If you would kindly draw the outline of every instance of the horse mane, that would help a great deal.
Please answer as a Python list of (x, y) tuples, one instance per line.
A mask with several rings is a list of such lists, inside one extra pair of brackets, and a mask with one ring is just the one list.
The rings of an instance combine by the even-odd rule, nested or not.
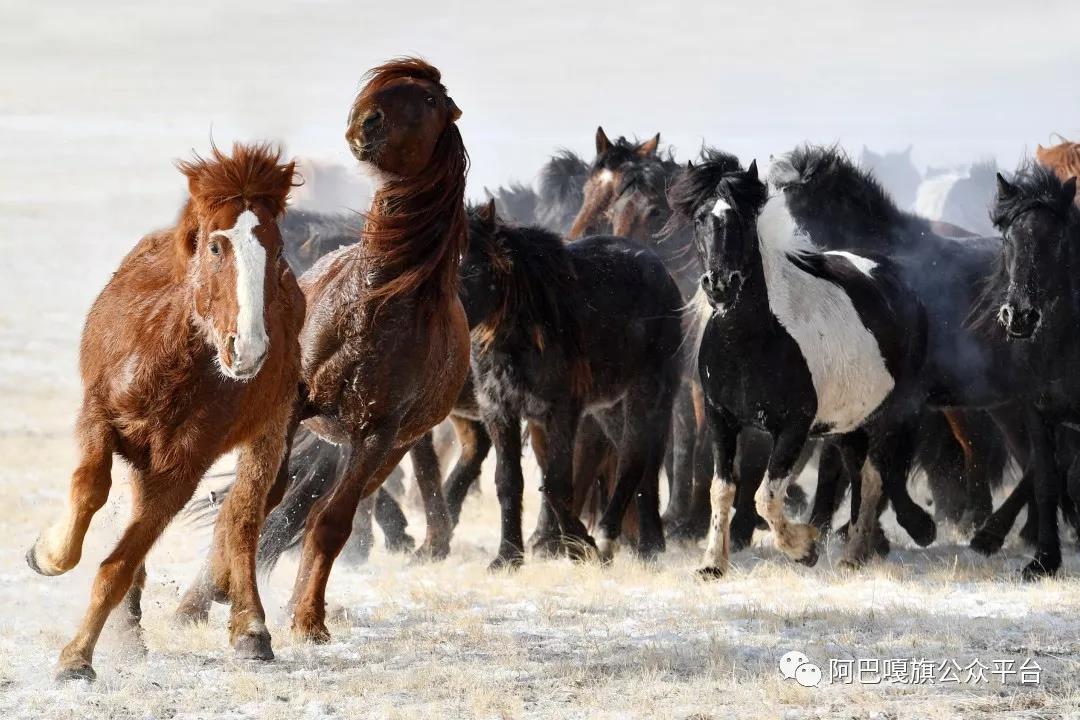
[[(391, 299), (414, 293), (418, 295), (418, 309), (433, 317), (445, 297), (456, 296), (458, 263), (466, 245), (467, 220), (464, 205), (464, 196), (469, 159), (456, 122), (449, 122), (437, 140), (430, 163), (416, 176), (388, 178), (379, 189), (366, 217), (362, 240), (364, 258), (376, 272), (385, 274), (388, 279), (369, 288), (366, 295), (383, 303)], [(418, 58), (398, 58), (372, 69), (365, 77), (366, 85), (357, 99), (358, 103), (395, 79), (413, 78), (432, 82), (445, 94), (439, 70)]]
[(579, 156), (570, 150), (563, 148), (556, 151), (542, 168), (540, 172), (539, 183), (539, 194), (542, 199), (551, 202), (564, 202), (570, 200), (580, 200), (585, 179), (588, 174), (588, 164)]
[(260, 204), (277, 217), (285, 211), (288, 194), (294, 185), (295, 162), (281, 164), (281, 147), (267, 143), (233, 143), (231, 155), (224, 154), (216, 145), (212, 145), (210, 157), (204, 158), (196, 153), (191, 160), (178, 160), (175, 167), (188, 178), (190, 196), (183, 208), (174, 233), (179, 266), (184, 267), (195, 249), (200, 216), (229, 203), (238, 203), (242, 206)]
[(485, 352), (503, 333), (522, 332), (541, 354), (558, 337), (558, 344), (565, 348), (570, 362), (570, 381), (572, 389), (579, 398), (587, 395), (592, 382), (579, 315), (583, 300), (571, 256), (561, 236), (540, 227), (523, 227), (507, 225), (498, 218), (484, 222), (482, 207), (469, 207), (469, 243), (482, 243), (484, 257), (493, 276), (500, 298), (495, 312), (471, 332), (474, 340)]
[(689, 223), (697, 206), (713, 194), (727, 175), (744, 170), (737, 157), (729, 153), (714, 148), (702, 147), (699, 164), (687, 167), (677, 174), (667, 191), (667, 201), (672, 211), (671, 217), (660, 233), (665, 236), (670, 236)]
[(535, 220), (537, 213), (538, 197), (533, 188), (518, 181), (511, 181), (508, 185), (495, 187), (494, 191), (484, 188), (485, 194), (490, 198), (495, 200), (497, 208), (502, 215), (517, 224), (532, 224)]
[[(1044, 208), (1054, 213), (1064, 221), (1072, 220), (1075, 227), (1080, 228), (1080, 210), (1072, 202), (1062, 203), (1064, 181), (1051, 168), (1026, 159), (1009, 182), (1011, 192), (1004, 194), (998, 193), (990, 210), (992, 223), (1004, 233), (1020, 214), (1035, 208)], [(985, 279), (968, 317), (968, 325), (990, 337), (1001, 330), (996, 316), (1011, 282), (1003, 251), (995, 258), (992, 271)]]

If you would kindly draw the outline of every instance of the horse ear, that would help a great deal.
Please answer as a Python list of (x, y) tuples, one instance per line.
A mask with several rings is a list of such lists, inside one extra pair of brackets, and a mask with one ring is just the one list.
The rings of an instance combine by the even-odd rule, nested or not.
[(1076, 195), (1077, 178), (1074, 176), (1062, 184), (1061, 201), (1062, 205), (1066, 207), (1074, 202)]
[(660, 134), (658, 133), (650, 139), (640, 144), (636, 149), (637, 154), (641, 157), (645, 158), (650, 157), (655, 155), (657, 151), (660, 139)]
[(758, 170), (756, 160), (756, 158), (751, 161), (747, 171), (748, 176), (753, 179), (758, 179)]
[(603, 126), (598, 126), (595, 138), (596, 151), (597, 155), (604, 153), (610, 148), (611, 144), (602, 127)]
[(693, 169), (694, 167), (692, 160), (687, 159), (687, 162), (686, 169), (689, 170)]
[(489, 229), (494, 229), (497, 217), (495, 200), (492, 196), (480, 209), (478, 215), (482, 223)]
[(1011, 197), (1015, 192), (1015, 188), (1004, 178), (999, 171), (996, 175), (998, 197), (1003, 199)]
[(456, 122), (462, 115), (462, 111), (451, 97), (447, 96), (446, 99), (448, 109), (450, 113), (450, 118), (451, 122)]

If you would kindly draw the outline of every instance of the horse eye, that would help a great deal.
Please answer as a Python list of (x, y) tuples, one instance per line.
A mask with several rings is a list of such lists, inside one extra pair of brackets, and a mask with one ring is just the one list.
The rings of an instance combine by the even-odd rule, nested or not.
[(219, 243), (215, 241), (211, 241), (209, 244), (209, 250), (212, 255), (218, 256), (221, 252), (221, 248)]
[(426, 102), (430, 105), (434, 107), (436, 105), (436, 101), (435, 97), (430, 95), (426, 97)]

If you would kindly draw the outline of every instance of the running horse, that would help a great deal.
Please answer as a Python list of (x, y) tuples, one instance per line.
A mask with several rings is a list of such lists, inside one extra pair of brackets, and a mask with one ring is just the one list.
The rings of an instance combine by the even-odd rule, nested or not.
[[(348, 464), (327, 493), (314, 504), (306, 521), (300, 563), (291, 600), (293, 634), (304, 641), (325, 642), (331, 638), (325, 624), (325, 591), (332, 565), (348, 539), (359, 502), (375, 492), (412, 446), (450, 413), (469, 373), (470, 334), (458, 293), (458, 267), (468, 239), (464, 197), (467, 156), (456, 122), (462, 113), (441, 84), (441, 72), (421, 59), (399, 58), (373, 69), (351, 109), (345, 138), (354, 157), (369, 170), (378, 185), (359, 242), (325, 255), (299, 281), (307, 302), (307, 315), (301, 335), (303, 399), (294, 413), (290, 437), (299, 421), (325, 439), (352, 446)], [(436, 477), (433, 488), (420, 488), (438, 506), (427, 515), (449, 534), (449, 516)], [(196, 616), (202, 609), (197, 602), (189, 606)], [(198, 583), (188, 597), (199, 598)]]
[(131, 465), (132, 517), (115, 549), (101, 564), (94, 581), (89, 607), (76, 635), (60, 654), (58, 680), (95, 678), (92, 662), (96, 642), (110, 612), (125, 599), (126, 628), (140, 643), (141, 591), (146, 577), (144, 557), (170, 521), (192, 496), (199, 482), (217, 457), (239, 448), (236, 486), (225, 502), (214, 534), (213, 567), (224, 597), (231, 601), (230, 637), (239, 657), (270, 660), (273, 655), (255, 577), (255, 550), (269, 492), (284, 454), (286, 429), (298, 386), (300, 363), (298, 338), (304, 315), (304, 298), (283, 257), (278, 223), (294, 180), (294, 164), (280, 164), (279, 151), (267, 145), (235, 145), (229, 157), (214, 147), (211, 156), (177, 164), (188, 180), (190, 196), (175, 227), (145, 236), (126, 257), (91, 309), (82, 335), (80, 363), (85, 395), (76, 428), (82, 457), (72, 477), (66, 513), (40, 536), (26, 556), (29, 566), (45, 576), (69, 572), (81, 559), (83, 542), (91, 520), (109, 497), (113, 453), (118, 454)]

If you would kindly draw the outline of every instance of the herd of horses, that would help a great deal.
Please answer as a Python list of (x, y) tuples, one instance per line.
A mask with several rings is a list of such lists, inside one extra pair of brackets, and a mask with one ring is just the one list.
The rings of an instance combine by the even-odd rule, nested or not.
[[(714, 148), (683, 164), (661, 149), (659, 134), (641, 143), (597, 131), (593, 162), (561, 150), (542, 168), (538, 189), (512, 184), (474, 207), (464, 201), (468, 157), (456, 123), (461, 114), (432, 65), (407, 57), (372, 69), (350, 111), (345, 141), (376, 184), (370, 210), (361, 218), (339, 218), (285, 208), (298, 176), (271, 145), (241, 145), (180, 164), (190, 195), (174, 227), (145, 236), (123, 261), (88, 314), (80, 351), (84, 398), (76, 429), (81, 454), (64, 514), (42, 533), (26, 555), (29, 565), (44, 576), (64, 573), (78, 564), (89, 523), (108, 498), (114, 453), (132, 467), (133, 515), (116, 547), (99, 566), (83, 623), (59, 657), (60, 679), (92, 679), (94, 646), (109, 614), (120, 605), (126, 631), (139, 637), (145, 555), (219, 456), (238, 449), (237, 475), (218, 506), (210, 557), (181, 600), (178, 618), (204, 622), (213, 601), (230, 604), (230, 641), (240, 658), (274, 658), (255, 576), (296, 544), (301, 554), (290, 606), (293, 633), (304, 641), (327, 642), (325, 595), (330, 569), (355, 531), (370, 545), (372, 521), (379, 523), (391, 549), (412, 549), (404, 514), (383, 483), (409, 453), (428, 522), (419, 557), (445, 558), (464, 501), (492, 447), (502, 536), (492, 568), (515, 568), (532, 552), (609, 562), (624, 531), (642, 558), (655, 558), (670, 540), (707, 540), (702, 576), (721, 577), (757, 527), (768, 528), (783, 555), (810, 566), (847, 488), (852, 496), (842, 563), (855, 567), (890, 550), (878, 517), (888, 504), (917, 545), (934, 542), (936, 519), (908, 495), (908, 479), (917, 467), (927, 474), (937, 515), (973, 529), (972, 547), (985, 554), (998, 550), (1022, 508), (1029, 512), (1022, 536), (1036, 546), (1024, 578), (1053, 575), (1062, 563), (1058, 515), (1080, 528), (1080, 444), (1073, 428), (1080, 402), (1079, 284), (1071, 270), (1080, 240), (1080, 212), (1075, 201), (1080, 145), (1045, 149), (1008, 179), (999, 174), (990, 216), (1000, 236), (983, 237), (900, 210), (872, 176), (836, 148), (808, 145), (772, 159), (768, 173)], [(542, 471), (540, 518), (528, 543), (522, 533), (523, 446), (527, 439)], [(432, 430), (448, 419), (462, 449), (444, 485)], [(816, 452), (819, 478), (807, 521), (799, 520), (809, 501), (793, 481)], [(989, 494), (1011, 464), (1022, 470), (1017, 486), (995, 512)], [(668, 502), (661, 515), (661, 477), (666, 477)]]

